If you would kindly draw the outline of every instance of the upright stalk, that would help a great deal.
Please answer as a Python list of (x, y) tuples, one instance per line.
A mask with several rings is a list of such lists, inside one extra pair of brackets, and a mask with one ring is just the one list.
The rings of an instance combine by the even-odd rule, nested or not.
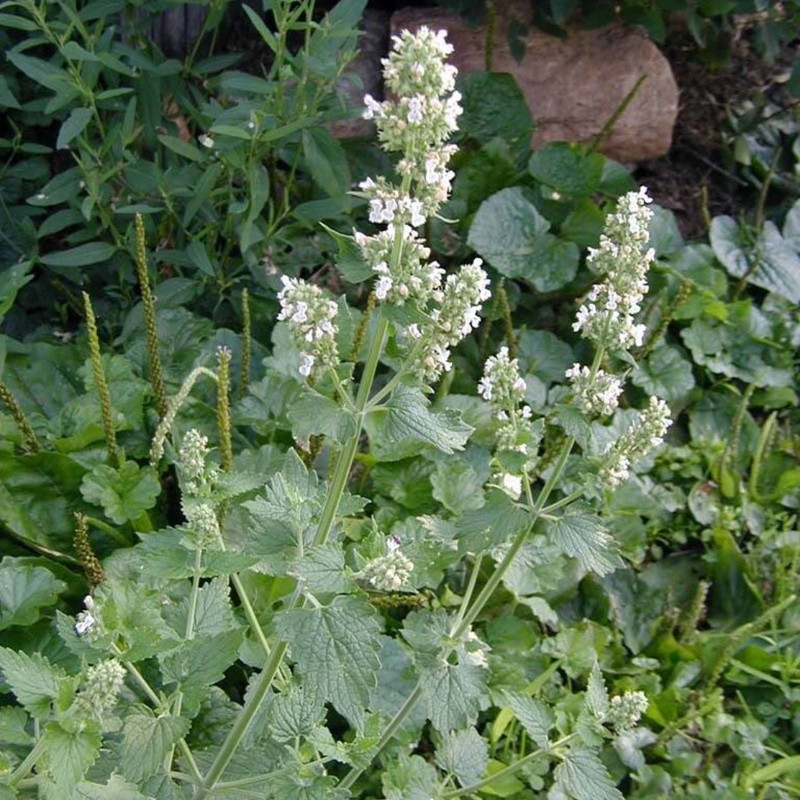
[[(321, 545), (325, 543), (331, 531), (342, 494), (345, 487), (359, 442), (370, 392), (380, 359), (388, 326), (387, 322), (382, 316), (378, 321), (362, 376), (356, 400), (356, 430), (345, 445), (338, 459), (314, 539), (314, 544)], [(263, 670), (252, 692), (202, 782), (196, 790), (192, 800), (204, 800), (217, 784), (241, 742), (251, 722), (258, 712), (271, 687), (280, 667), (288, 644), (279, 640), (270, 653)], [(301, 608), (304, 604), (304, 597), (296, 590), (288, 608)]]
[[(522, 547), (546, 504), (548, 498), (558, 482), (575, 441), (573, 437), (566, 437), (552, 472), (531, 510), (530, 523), (518, 533), (502, 561), (498, 566), (468, 610), (461, 618), (457, 618), (451, 633), (451, 638), (458, 640), (465, 634), (486, 605)], [(402, 723), (422, 696), (422, 685), (419, 681), (415, 688), (389, 723), (378, 744), (375, 754), (379, 753), (392, 738)], [(349, 789), (361, 775), (368, 765), (353, 767), (340, 784), (340, 788)]]

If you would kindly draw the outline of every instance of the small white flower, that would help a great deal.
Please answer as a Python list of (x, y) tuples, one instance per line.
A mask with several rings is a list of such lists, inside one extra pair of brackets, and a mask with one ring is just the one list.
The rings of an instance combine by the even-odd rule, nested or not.
[(206, 134), (201, 134), (198, 138), (199, 142), (205, 147), (210, 149), (214, 147), (215, 141), (210, 135)]
[(378, 300), (385, 300), (391, 287), (392, 289), (393, 282), (391, 278), (385, 275), (380, 277), (375, 286), (375, 295)]
[(80, 637), (84, 635), (94, 628), (97, 622), (96, 618), (87, 610), (79, 613), (76, 618), (75, 631)]
[(307, 377), (310, 375), (314, 366), (315, 360), (313, 356), (307, 353), (301, 353), (301, 365), (299, 368), (299, 372), (302, 376)]

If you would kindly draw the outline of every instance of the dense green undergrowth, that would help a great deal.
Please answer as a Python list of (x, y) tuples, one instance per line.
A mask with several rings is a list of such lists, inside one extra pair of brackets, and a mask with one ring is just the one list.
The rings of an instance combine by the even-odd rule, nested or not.
[[(337, 141), (324, 123), (353, 114), (341, 94), (363, 4), (345, 0), (324, 16), (309, 2), (272, 2), (264, 15), (247, 12), (273, 57), (260, 75), (236, 71), (236, 55), (214, 55), (213, 38), (224, 4), (214, 4), (202, 47), (183, 62), (162, 57), (120, 2), (36, 4), (27, 0), (0, 8), (2, 122), (0, 337), (0, 637), (0, 798), (376, 798), (418, 800), (459, 796), (588, 800), (631, 798), (788, 799), (800, 793), (800, 672), (798, 395), (800, 248), (796, 118), (731, 118), (731, 154), (753, 191), (752, 214), (709, 219), (708, 241), (684, 242), (670, 212), (655, 206), (647, 225), (649, 288), (636, 317), (641, 333), (619, 348), (574, 327), (593, 285), (612, 273), (597, 267), (600, 236), (638, 188), (629, 171), (585, 144), (555, 143), (530, 153), (532, 119), (511, 76), (487, 72), (463, 76), (451, 195), (433, 197), (429, 185), (450, 184), (445, 158), (428, 166), (418, 140), (384, 126), (384, 144)], [(385, 240), (388, 271), (374, 268), (353, 229), (377, 238), (392, 210), (428, 218), (417, 229), (454, 286), (437, 287), (416, 239), (392, 232)], [(651, 395), (667, 402), (673, 421), (664, 442), (609, 482), (610, 459), (641, 428)], [(401, 170), (397, 186), (426, 207), (393, 207), (366, 178), (394, 175), (398, 152), (417, 169)], [(590, 381), (619, 381), (625, 391), (601, 408), (583, 401), (572, 365), (584, 364)], [(421, 279), (401, 294), (400, 266)], [(453, 126), (427, 132), (439, 151)], [(443, 325), (458, 305), (466, 331)]]

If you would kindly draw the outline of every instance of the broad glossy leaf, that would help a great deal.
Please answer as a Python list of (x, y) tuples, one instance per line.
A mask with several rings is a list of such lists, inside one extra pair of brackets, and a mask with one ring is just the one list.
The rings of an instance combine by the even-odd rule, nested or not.
[(645, 361), (633, 372), (632, 381), (650, 394), (660, 397), (670, 402), (684, 400), (695, 384), (691, 363), (683, 357), (677, 348), (667, 345), (662, 345), (651, 352)]
[(11, 558), (5, 558), (0, 565), (0, 630), (13, 626), (30, 625), (39, 619), (42, 609), (55, 604), (60, 593), (66, 588), (66, 584), (59, 580), (47, 568), (25, 564), (20, 564)]

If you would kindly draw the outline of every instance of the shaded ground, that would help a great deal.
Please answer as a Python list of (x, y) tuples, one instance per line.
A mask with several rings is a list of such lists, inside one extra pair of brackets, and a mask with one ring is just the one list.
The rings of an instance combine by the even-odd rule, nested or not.
[(698, 58), (697, 45), (687, 32), (673, 32), (664, 51), (670, 62), (680, 89), (680, 106), (671, 151), (664, 158), (639, 164), (635, 176), (648, 186), (656, 202), (673, 211), (684, 238), (701, 239), (706, 233), (704, 205), (710, 218), (720, 214), (736, 214), (753, 208), (757, 197), (757, 190), (732, 169), (733, 161), (729, 148), (730, 128), (726, 121), (728, 109), (737, 107), (761, 92), (765, 98), (785, 108), (792, 102), (785, 88), (785, 80), (793, 60), (800, 50), (797, 44), (787, 47), (781, 57), (771, 64), (764, 62), (751, 46), (746, 32), (733, 45), (733, 60), (729, 66), (715, 69), (707, 66)]

